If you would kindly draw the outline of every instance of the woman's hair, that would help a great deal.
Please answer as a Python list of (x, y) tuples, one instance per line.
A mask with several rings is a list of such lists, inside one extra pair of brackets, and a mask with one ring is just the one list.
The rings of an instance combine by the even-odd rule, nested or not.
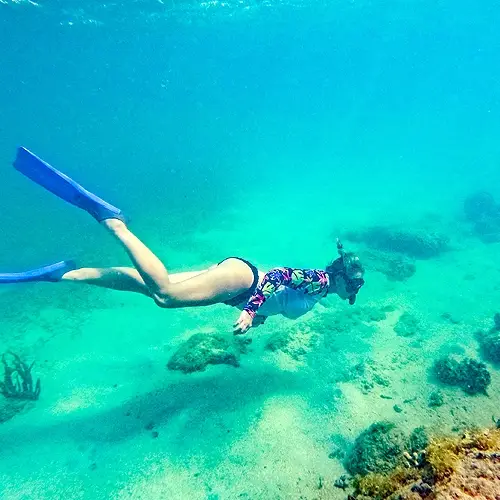
[(337, 239), (337, 249), (340, 256), (327, 265), (325, 270), (330, 276), (334, 277), (340, 273), (345, 274), (348, 278), (353, 277), (362, 277), (365, 271), (363, 266), (360, 261), (358, 256), (351, 252), (345, 252), (342, 243)]
[(344, 270), (344, 266), (343, 259), (344, 258), (340, 257), (330, 262), (331, 263), (326, 266), (326, 272), (332, 277), (336, 276), (338, 274), (343, 272)]

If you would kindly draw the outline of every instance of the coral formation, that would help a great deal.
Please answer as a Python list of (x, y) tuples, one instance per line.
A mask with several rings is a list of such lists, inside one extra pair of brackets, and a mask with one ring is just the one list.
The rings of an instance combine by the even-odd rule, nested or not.
[(356, 242), (362, 242), (371, 248), (383, 251), (400, 253), (416, 259), (428, 259), (439, 255), (449, 249), (449, 239), (443, 235), (429, 231), (411, 231), (405, 228), (375, 226), (364, 230), (352, 231), (346, 234), (347, 239)]
[(446, 385), (460, 385), (462, 374), (460, 368), (460, 362), (453, 357), (449, 356), (448, 357), (437, 360), (434, 364), (433, 368), (434, 374), (438, 380), (442, 383)]
[(494, 326), (487, 332), (478, 332), (477, 335), (482, 353), (483, 358), (493, 363), (500, 363), (500, 313), (496, 313), (494, 316)]
[(237, 367), (240, 365), (239, 360), (240, 354), (245, 353), (248, 345), (251, 339), (246, 337), (242, 339), (229, 339), (221, 335), (215, 334), (204, 334), (200, 333), (192, 336), (173, 354), (167, 365), (168, 369), (180, 371), (184, 373), (191, 373), (199, 371), (204, 371), (208, 365), (225, 364)]
[(486, 394), (486, 390), (491, 381), (491, 377), (487, 369), (485, 364), (469, 358), (465, 358), (461, 359), (454, 356), (448, 356), (437, 360), (433, 366), (433, 372), (436, 378), (443, 384), (461, 387), (466, 393), (471, 394), (481, 393)]
[(24, 400), (38, 400), (41, 388), (39, 378), (34, 385), (31, 372), (34, 362), (29, 366), (21, 360), (19, 356), (11, 352), (2, 354), (1, 360), (4, 367), (4, 374), (3, 381), (0, 381), (0, 393), (9, 398)]
[(428, 406), (431, 407), (439, 407), (443, 405), (444, 403), (444, 397), (441, 391), (437, 390), (431, 393), (429, 397), (429, 401)]
[(485, 218), (500, 217), (500, 208), (496, 203), (494, 198), (490, 193), (483, 191), (479, 191), (470, 196), (465, 199), (463, 207), (466, 218), (470, 221), (474, 222)]
[(414, 275), (416, 271), (416, 266), (414, 260), (402, 254), (396, 254), (375, 250), (366, 250), (361, 252), (360, 253), (360, 258), (366, 268), (366, 269), (382, 273), (391, 281), (405, 281)]
[(476, 497), (488, 499), (500, 498), (500, 430), (496, 429), (467, 431), (459, 437), (434, 437), (421, 453), (418, 461), (405, 467), (398, 465), (385, 474), (375, 473), (355, 477), (353, 483), (355, 490), (352, 497), (359, 499), (363, 498), (405, 500), (425, 498), (463, 498)]
[(343, 475), (334, 481), (334, 487), (344, 490), (345, 490), (348, 488), (349, 484), (349, 480), (347, 476), (345, 475)]
[(422, 425), (413, 430), (410, 436), (409, 441), (409, 451), (412, 453), (418, 453), (425, 449), (429, 444), (429, 438), (425, 429)]
[(463, 206), (466, 219), (473, 224), (475, 234), (485, 243), (500, 242), (500, 206), (495, 200), (491, 194), (486, 192), (478, 192), (468, 197), (464, 202)]
[(373, 424), (358, 436), (351, 451), (346, 460), (346, 468), (351, 474), (364, 476), (370, 473), (380, 473), (387, 472), (403, 462), (404, 458), (404, 453), (408, 448), (409, 441), (402, 431), (397, 428), (395, 424), (385, 421), (381, 421)]
[(409, 337), (414, 335), (419, 332), (420, 326), (420, 321), (412, 314), (408, 312), (404, 312), (399, 319), (394, 329), (394, 330), (398, 336)]

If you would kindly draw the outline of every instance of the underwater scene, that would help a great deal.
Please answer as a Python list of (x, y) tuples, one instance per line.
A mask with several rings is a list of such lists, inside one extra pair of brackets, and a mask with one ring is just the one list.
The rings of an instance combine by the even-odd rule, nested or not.
[(433, 0), (112, 0), (0, 0), (0, 500), (91, 499), (197, 500), (500, 499), (500, 5), (497, 1)]

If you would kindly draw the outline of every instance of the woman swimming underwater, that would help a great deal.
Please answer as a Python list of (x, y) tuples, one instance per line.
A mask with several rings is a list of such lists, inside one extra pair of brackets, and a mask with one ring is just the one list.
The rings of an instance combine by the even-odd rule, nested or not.
[(354, 304), (357, 294), (364, 283), (364, 270), (358, 258), (354, 254), (345, 252), (341, 243), (337, 242), (338, 257), (324, 269), (300, 269), (285, 267), (275, 268), (265, 273), (246, 260), (238, 257), (230, 257), (207, 269), (191, 272), (169, 273), (158, 257), (138, 238), (129, 230), (122, 212), (91, 193), (71, 179), (24, 148), (19, 148), (14, 165), (16, 169), (40, 185), (66, 201), (88, 212), (122, 245), (135, 267), (87, 268), (77, 268), (73, 261), (65, 261), (23, 273), (0, 273), (0, 283), (12, 283), (32, 281), (64, 282), (69, 281), (89, 284), (117, 290), (139, 293), (152, 298), (158, 306), (165, 308), (175, 308), (212, 305), (222, 303), (238, 308), (241, 312), (234, 326), (234, 334), (245, 334), (251, 327), (261, 325), (267, 316), (280, 314), (288, 318), (295, 319), (309, 311), (329, 293), (335, 293), (342, 299)]

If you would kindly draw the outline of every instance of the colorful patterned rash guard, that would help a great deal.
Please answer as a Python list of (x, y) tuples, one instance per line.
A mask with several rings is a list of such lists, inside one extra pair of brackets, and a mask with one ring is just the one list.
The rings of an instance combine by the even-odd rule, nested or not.
[(267, 299), (276, 294), (278, 290), (284, 286), (300, 292), (305, 295), (316, 296), (318, 300), (328, 294), (329, 280), (328, 274), (324, 270), (306, 269), (299, 269), (283, 267), (273, 269), (266, 274), (246, 304), (243, 309), (253, 318), (259, 309)]

